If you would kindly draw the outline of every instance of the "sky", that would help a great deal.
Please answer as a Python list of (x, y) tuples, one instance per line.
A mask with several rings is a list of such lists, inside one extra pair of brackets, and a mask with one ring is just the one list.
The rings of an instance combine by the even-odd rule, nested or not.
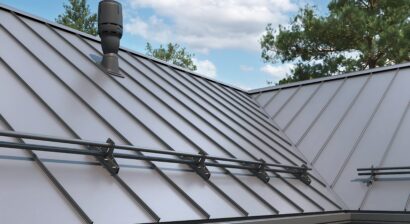
[[(329, 0), (118, 0), (123, 4), (124, 24), (124, 34), (121, 42), (122, 46), (145, 54), (146, 43), (150, 42), (154, 47), (171, 42), (186, 47), (188, 51), (195, 54), (194, 61), (198, 68), (197, 72), (201, 74), (246, 90), (269, 86), (267, 81), (275, 83), (285, 76), (292, 69), (292, 64), (264, 64), (260, 56), (261, 52), (259, 41), (267, 24), (271, 23), (274, 27), (289, 24), (291, 17), (295, 15), (299, 8), (307, 4), (316, 6), (320, 14), (325, 14)], [(68, 0), (0, 0), (1, 3), (45, 19), (52, 21), (60, 14), (64, 12), (63, 4)], [(92, 12), (96, 12), (99, 0), (88, 0)]]

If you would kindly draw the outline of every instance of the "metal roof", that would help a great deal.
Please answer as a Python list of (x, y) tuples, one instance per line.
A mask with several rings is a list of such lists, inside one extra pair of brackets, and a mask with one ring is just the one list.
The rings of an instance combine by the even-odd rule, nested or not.
[(365, 167), (389, 167), (408, 166), (409, 147), (410, 117), (409, 105), (410, 99), (410, 63), (381, 68), (287, 85), (253, 90), (253, 96), (273, 120), (295, 144), (308, 160), (310, 165), (315, 167), (326, 182), (351, 210), (372, 210), (407, 211), (409, 206), (410, 190), (410, 183), (407, 175), (398, 175), (393, 178), (389, 177), (378, 177), (371, 185), (367, 186), (368, 179), (358, 176), (357, 169)]
[(410, 62), (404, 62), (406, 63), (397, 64), (383, 67), (379, 67), (370, 69), (347, 73), (325, 77), (295, 82), (279, 85), (260, 88), (254, 89), (247, 91), (247, 93), (252, 94), (266, 92), (274, 90), (290, 88), (296, 87), (297, 86), (301, 86), (313, 84), (324, 82), (333, 81), (341, 79), (354, 77), (368, 75), (371, 73), (373, 74), (378, 73), (382, 73), (400, 68), (405, 68), (410, 67)]
[[(298, 166), (304, 163), (303, 157), (286, 136), (246, 92), (128, 50), (123, 48), (119, 53), (121, 72), (125, 78), (118, 78), (105, 74), (98, 64), (101, 59), (101, 51), (98, 39), (43, 20), (4, 6), (0, 6), (0, 103), (0, 130), (24, 132), (73, 139), (84, 139), (103, 142), (109, 137), (117, 144), (137, 146), (143, 148), (190, 153), (204, 152), (214, 156), (255, 161), (262, 158), (265, 162)], [(344, 205), (337, 197), (321, 180), (315, 169), (311, 173), (312, 183), (308, 186), (290, 174), (270, 173), (271, 181), (266, 183), (258, 179), (252, 172), (228, 168), (209, 168), (212, 174), (210, 180), (204, 180), (187, 165), (157, 162), (117, 159), (121, 169), (118, 175), (111, 175), (93, 156), (10, 149), (1, 149), (0, 154), (0, 206), (2, 222), (29, 223), (134, 223), (162, 221), (197, 220), (332, 211), (344, 209)], [(66, 144), (18, 138), (0, 137), (0, 140), (25, 144), (41, 143), (50, 146), (62, 147)]]

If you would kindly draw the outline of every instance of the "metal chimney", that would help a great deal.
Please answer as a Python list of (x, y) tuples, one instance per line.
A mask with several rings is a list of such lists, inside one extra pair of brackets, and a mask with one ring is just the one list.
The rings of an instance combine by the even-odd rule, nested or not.
[(118, 52), (123, 31), (123, 27), (122, 8), (121, 4), (113, 0), (104, 0), (99, 2), (98, 17), (98, 33), (101, 39), (102, 50), (104, 54), (101, 64), (106, 70), (109, 74), (114, 75), (121, 76), (119, 72), (118, 57)]

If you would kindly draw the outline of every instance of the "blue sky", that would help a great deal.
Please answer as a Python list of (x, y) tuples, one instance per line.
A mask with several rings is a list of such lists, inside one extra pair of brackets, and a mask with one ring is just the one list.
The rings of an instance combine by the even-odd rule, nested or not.
[[(198, 0), (120, 0), (123, 5), (125, 31), (121, 45), (139, 52), (145, 52), (145, 43), (149, 42), (156, 46), (170, 42), (177, 43), (185, 47), (194, 54), (199, 73), (230, 84), (246, 89), (258, 88), (267, 86), (267, 81), (276, 82), (288, 72), (291, 66), (290, 64), (264, 64), (260, 58), (260, 50), (258, 41), (267, 23), (286, 25), (299, 8), (307, 4), (316, 5), (320, 13), (326, 13), (327, 0)], [(0, 0), (0, 2), (18, 9), (52, 21), (64, 10), (62, 6), (66, 0)], [(88, 0), (91, 10), (95, 13), (99, 0)]]

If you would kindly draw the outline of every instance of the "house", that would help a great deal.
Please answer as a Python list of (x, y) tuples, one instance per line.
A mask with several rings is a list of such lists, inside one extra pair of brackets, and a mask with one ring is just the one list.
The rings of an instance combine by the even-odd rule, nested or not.
[(108, 74), (100, 64), (103, 56), (100, 39), (14, 9), (1, 4), (0, 10), (0, 212), (1, 221), (5, 223), (128, 223), (173, 222), (197, 223), (212, 222), (288, 223), (410, 222), (406, 211), (409, 201), (409, 181), (406, 173), (392, 178), (359, 177), (355, 169), (384, 166), (406, 166), (409, 124), (408, 105), (410, 97), (408, 64), (399, 65), (293, 84), (246, 91), (211, 79), (124, 48), (118, 52), (120, 77)]

